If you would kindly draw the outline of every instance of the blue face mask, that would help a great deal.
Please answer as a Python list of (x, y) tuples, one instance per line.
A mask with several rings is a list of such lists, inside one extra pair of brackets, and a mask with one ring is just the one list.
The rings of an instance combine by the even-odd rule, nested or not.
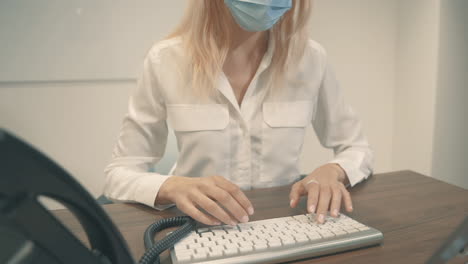
[(292, 0), (225, 0), (226, 5), (228, 6), (234, 18), (241, 27), (248, 31), (254, 32), (267, 30), (273, 27), (280, 19), (292, 6)]

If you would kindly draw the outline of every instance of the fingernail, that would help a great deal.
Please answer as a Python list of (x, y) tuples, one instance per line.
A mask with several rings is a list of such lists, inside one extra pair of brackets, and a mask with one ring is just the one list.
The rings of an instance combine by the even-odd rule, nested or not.
[(291, 203), (290, 201), (289, 206), (291, 206), (291, 208), (295, 205), (293, 204), (297, 202), (295, 201), (297, 200), (291, 199)]
[(309, 208), (309, 213), (314, 213), (315, 211), (315, 205), (311, 205)]
[(219, 222), (213, 222), (213, 225), (221, 225), (221, 223)]
[(318, 222), (321, 223), (325, 222), (324, 221), (324, 215), (323, 214), (319, 214), (318, 218)]
[(249, 221), (249, 220), (248, 216), (243, 216), (241, 220), (241, 222), (245, 223)]
[(251, 207), (249, 207), (248, 210), (249, 215), (253, 215), (254, 213), (254, 209)]
[(230, 224), (231, 226), (235, 226), (238, 224), (234, 221), (231, 221)]
[(337, 209), (334, 209), (332, 213), (334, 215), (332, 216), (338, 217), (339, 215), (339, 213)]

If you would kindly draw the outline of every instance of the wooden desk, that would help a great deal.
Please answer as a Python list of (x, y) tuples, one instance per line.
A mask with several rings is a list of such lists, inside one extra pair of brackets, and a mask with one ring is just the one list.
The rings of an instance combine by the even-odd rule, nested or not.
[[(384, 243), (380, 246), (327, 256), (299, 261), (295, 263), (396, 263), (424, 263), (448, 236), (461, 222), (468, 214), (468, 190), (451, 185), (410, 171), (395, 172), (375, 175), (365, 182), (360, 184), (351, 190), (354, 207), (354, 211), (350, 216), (358, 221), (382, 231), (384, 235)], [(143, 237), (144, 229), (153, 222), (163, 217), (170, 217), (181, 213), (175, 208), (160, 212), (141, 205), (129, 204), (113, 204), (103, 206), (123, 234), (135, 259), (139, 259), (144, 252)], [(254, 190), (246, 192), (255, 207), (255, 215), (250, 218), (256, 220), (305, 213), (305, 201), (303, 200), (297, 209), (290, 209), (288, 196), (290, 188), (287, 186), (275, 188)], [(67, 210), (56, 210), (55, 214), (83, 240), (84, 236), (80, 226)], [(163, 263), (171, 263), (167, 253), (160, 257)]]

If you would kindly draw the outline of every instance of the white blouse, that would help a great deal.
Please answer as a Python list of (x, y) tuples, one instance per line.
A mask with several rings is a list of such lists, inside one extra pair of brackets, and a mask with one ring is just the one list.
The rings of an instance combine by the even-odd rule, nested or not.
[(225, 75), (221, 73), (217, 87), (218, 94), (204, 101), (191, 92), (191, 75), (182, 71), (180, 66), (186, 59), (180, 37), (160, 42), (152, 47), (145, 60), (143, 72), (129, 102), (128, 113), (125, 117), (119, 138), (114, 150), (112, 160), (106, 169), (105, 195), (114, 200), (141, 203), (153, 207), (159, 188), (171, 176), (151, 172), (151, 168), (164, 156), (169, 126), (175, 131), (179, 154), (173, 175), (192, 177), (220, 175), (237, 184), (243, 189), (270, 187), (290, 184), (300, 177), (298, 165), (306, 127), (311, 123), (323, 147), (334, 149), (335, 158), (328, 162), (339, 164), (345, 171), (352, 187), (372, 173), (373, 154), (361, 129), (361, 125), (356, 115), (344, 101), (343, 94), (327, 61), (326, 52), (320, 44), (310, 40), (298, 69), (288, 71), (288, 80), (275, 95), (267, 93), (266, 84), (271, 75), (269, 70), (274, 43), (270, 40), (268, 48), (253, 79), (248, 88), (240, 106)]

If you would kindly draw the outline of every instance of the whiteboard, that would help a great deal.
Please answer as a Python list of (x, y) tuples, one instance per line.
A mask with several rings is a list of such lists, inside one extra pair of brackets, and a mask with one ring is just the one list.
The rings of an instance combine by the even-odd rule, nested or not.
[(100, 80), (133, 79), (139, 75), (143, 59), (153, 43), (164, 38), (179, 22), (184, 12), (186, 0), (0, 0), (0, 82), (71, 80)]

